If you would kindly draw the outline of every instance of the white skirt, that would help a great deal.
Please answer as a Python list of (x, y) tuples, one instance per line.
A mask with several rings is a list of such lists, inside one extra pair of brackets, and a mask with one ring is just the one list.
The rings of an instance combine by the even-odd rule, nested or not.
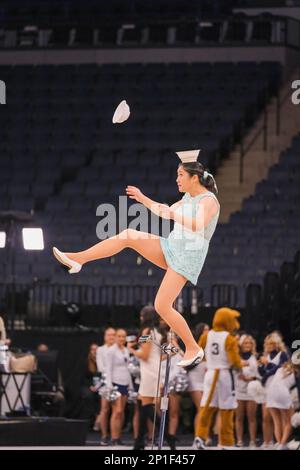
[(293, 373), (286, 375), (284, 370), (285, 369), (281, 368), (277, 370), (273, 380), (271, 386), (267, 388), (266, 397), (266, 408), (272, 408), (285, 409), (287, 410), (291, 408), (293, 404), (292, 397), (290, 389), (295, 383), (295, 377)]
[(292, 400), (290, 391), (285, 387), (278, 387), (278, 388), (270, 390), (270, 393), (267, 393), (266, 407), (269, 408), (285, 409), (287, 410), (291, 408), (292, 406)]
[(206, 368), (206, 363), (207, 362), (203, 361), (195, 367), (189, 371), (188, 372), (188, 382), (189, 380), (188, 392), (197, 391), (203, 391), (204, 387), (204, 379)]
[[(141, 376), (139, 390), (138, 389), (138, 394), (143, 397), (156, 397), (157, 393), (158, 374), (152, 371), (150, 371)], [(158, 396), (160, 396), (159, 389), (158, 387)]]
[(241, 379), (237, 378), (236, 379), (236, 396), (237, 400), (244, 401), (254, 401), (254, 399), (249, 395), (248, 390), (248, 386), (250, 382), (246, 382)]

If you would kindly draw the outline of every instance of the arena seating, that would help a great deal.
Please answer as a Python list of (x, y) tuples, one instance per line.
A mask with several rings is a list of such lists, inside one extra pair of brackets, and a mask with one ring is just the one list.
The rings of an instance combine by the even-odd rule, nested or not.
[[(175, 186), (177, 162), (175, 151), (190, 148), (201, 148), (200, 160), (217, 174), (218, 165), (238, 139), (241, 125), (252, 123), (265, 101), (265, 96), (273, 94), (279, 84), (281, 69), (279, 63), (222, 63), (164, 64), (88, 65), (0, 66), (0, 76), (8, 85), (7, 107), (0, 107), (0, 151), (0, 210), (35, 210), (35, 224), (44, 227), (46, 247), (44, 252), (26, 252), (17, 245), (17, 282), (29, 282), (35, 277), (52, 281), (90, 284), (146, 282), (157, 283), (163, 272), (128, 250), (111, 259), (89, 264), (75, 280), (73, 276), (67, 276), (51, 256), (51, 248), (54, 244), (64, 250), (78, 250), (98, 241), (96, 234), (96, 207), (101, 203), (111, 202), (117, 206), (119, 195), (125, 195), (126, 184), (137, 185), (152, 198), (171, 204), (180, 197)], [(243, 212), (232, 216), (230, 224), (218, 227), (202, 278), (199, 282), (206, 288), (216, 282), (244, 282), (261, 277), (270, 265), (266, 254), (273, 255), (273, 263), (283, 255), (279, 238), (275, 254), (270, 232), (264, 234), (263, 221), (266, 216), (258, 217), (251, 200), (245, 201)], [(114, 107), (125, 97), (132, 109), (131, 118), (124, 125), (113, 125), (111, 120)], [(258, 235), (263, 240), (264, 256), (256, 255)], [(0, 250), (1, 272), (4, 272), (6, 250)], [(278, 180), (279, 174), (272, 168), (269, 181)], [(268, 218), (273, 217), (273, 198), (269, 201)], [(259, 204), (260, 185), (253, 202)], [(290, 160), (297, 150), (293, 148), (287, 153)], [(275, 206), (285, 208), (283, 198)], [(285, 191), (292, 191), (292, 182)], [(269, 242), (270, 252), (264, 249)], [(242, 263), (244, 276), (240, 275)], [(263, 186), (269, 188), (267, 181)]]
[(244, 286), (248, 283), (262, 283), (266, 272), (271, 271), (278, 272), (283, 261), (292, 261), (294, 255), (299, 248), (300, 228), (299, 218), (300, 212), (300, 189), (299, 185), (300, 171), (300, 134), (293, 139), (289, 149), (281, 154), (279, 162), (270, 168), (268, 178), (257, 183), (255, 194), (244, 200), (241, 211), (232, 214), (228, 224), (219, 225), (211, 245), (212, 249), (203, 271), (203, 281), (205, 285), (208, 278), (216, 283), (226, 281), (240, 286), (239, 296), (242, 300)]

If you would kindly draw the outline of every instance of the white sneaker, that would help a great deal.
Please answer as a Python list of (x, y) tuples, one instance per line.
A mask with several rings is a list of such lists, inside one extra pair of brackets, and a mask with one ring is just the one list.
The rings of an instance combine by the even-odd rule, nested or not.
[(182, 360), (177, 363), (177, 366), (182, 367), (186, 367), (199, 364), (202, 360), (204, 356), (204, 352), (202, 348), (200, 348), (196, 355), (190, 359), (188, 360)]
[(300, 450), (300, 441), (297, 441), (295, 439), (291, 440), (291, 441), (287, 443), (287, 448), (290, 450)]
[(228, 446), (220, 444), (217, 445), (218, 450), (234, 450), (232, 451), (242, 450), (241, 447), (238, 447), (234, 445), (232, 446)]
[(199, 437), (195, 437), (195, 440), (194, 438), (192, 449), (197, 450), (207, 450), (204, 441)]
[(77, 273), (81, 270), (82, 266), (82, 265), (72, 260), (68, 257), (62, 252), (55, 247), (53, 247), (53, 253), (57, 260), (61, 263), (65, 265), (70, 268), (68, 272), (71, 274), (76, 273)]
[(279, 444), (276, 448), (276, 450), (289, 450), (288, 446), (285, 444)]
[(255, 441), (250, 441), (249, 444), (249, 449), (256, 449), (256, 445)]
[(271, 443), (263, 442), (259, 448), (259, 449), (264, 450), (270, 450), (270, 447), (272, 450), (274, 445), (271, 441)]

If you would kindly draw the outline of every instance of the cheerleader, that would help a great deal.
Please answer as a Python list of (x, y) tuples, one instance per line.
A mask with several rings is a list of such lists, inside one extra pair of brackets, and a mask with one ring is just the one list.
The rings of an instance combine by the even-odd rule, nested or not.
[(293, 402), (294, 412), (291, 419), (291, 423), (293, 430), (292, 435), (293, 439), (288, 443), (288, 448), (291, 450), (300, 450), (300, 366), (299, 362), (300, 356), (300, 351), (299, 349), (292, 353), (291, 360), (293, 364), (293, 367), (295, 371), (296, 385), (295, 389), (292, 391), (295, 393), (293, 397)]
[[(165, 437), (167, 442), (169, 445), (171, 450), (176, 450), (176, 440), (177, 442), (176, 434), (178, 427), (179, 422), (180, 410), (181, 394), (174, 390), (170, 390), (168, 398), (168, 431)], [(181, 360), (184, 353), (179, 346), (178, 341), (175, 335), (169, 332), (168, 332), (167, 336), (167, 340), (168, 344), (172, 344), (178, 349), (177, 353), (172, 355), (170, 359), (169, 384), (170, 384), (175, 380), (177, 375), (183, 372), (178, 368), (178, 364)], [(161, 385), (161, 393), (162, 395), (165, 380), (166, 370), (166, 356), (162, 362), (160, 379)]]
[(129, 351), (127, 347), (125, 347), (126, 341), (126, 332), (123, 328), (116, 330), (116, 343), (108, 349), (106, 357), (105, 373), (107, 378), (107, 385), (109, 388), (116, 387), (119, 392), (120, 392), (121, 396), (112, 402), (112, 411), (110, 423), (111, 435), (111, 445), (122, 445), (120, 438), (121, 431), (124, 420), (124, 413), (128, 395), (128, 390), (133, 388), (131, 375), (128, 369)]
[(250, 438), (249, 447), (254, 449), (256, 446), (256, 419), (257, 403), (251, 399), (247, 391), (249, 382), (256, 379), (258, 374), (256, 355), (256, 342), (252, 336), (245, 334), (239, 338), (239, 349), (240, 355), (243, 360), (247, 361), (248, 365), (244, 367), (240, 371), (236, 373), (235, 381), (236, 385), (236, 396), (238, 404), (236, 412), (235, 426), (236, 424), (237, 446), (239, 447), (243, 447), (243, 439), (244, 417), (247, 414), (248, 428)]
[(278, 450), (284, 450), (289, 448), (286, 445), (292, 429), (291, 424), (291, 417), (293, 413), (293, 406), (291, 390), (297, 386), (297, 379), (300, 375), (300, 366), (293, 364), (290, 361), (285, 363), (282, 367), (278, 368), (272, 381), (272, 387), (268, 387), (266, 402), (266, 406), (269, 410), (273, 420), (276, 443), (274, 448)]
[[(268, 390), (271, 386), (275, 374), (278, 368), (288, 361), (288, 356), (286, 352), (286, 348), (280, 336), (276, 333), (272, 333), (265, 337), (264, 344), (264, 352), (258, 361), (258, 371), (261, 378), (261, 382), (264, 387), (266, 396), (268, 394)], [(273, 421), (269, 410), (266, 406), (265, 399), (262, 408), (263, 420), (262, 424), (263, 428), (263, 440), (262, 449), (273, 449)]]
[[(203, 389), (204, 379), (206, 368), (206, 362), (204, 359), (203, 361), (188, 371), (188, 381), (189, 383), (187, 391), (188, 391), (196, 408), (196, 414), (194, 420), (194, 431), (196, 431), (200, 414), (200, 405), (203, 393)], [(202, 335), (206, 335), (209, 331), (209, 325), (204, 323), (200, 323), (195, 327), (194, 336), (198, 344)], [(207, 443), (209, 443), (209, 439)]]
[[(105, 373), (105, 366), (107, 359), (107, 353), (110, 347), (114, 345), (115, 342), (116, 332), (114, 328), (108, 327), (104, 332), (104, 344), (97, 348), (96, 355), (96, 360), (98, 372), (102, 375)], [(99, 419), (98, 419), (100, 426), (101, 432), (101, 436), (100, 445), (105, 446), (109, 445), (108, 430), (108, 423), (109, 415), (111, 407), (111, 402), (105, 398), (101, 396), (101, 405)]]
[[(137, 341), (137, 336), (133, 335), (127, 336), (127, 348), (130, 343), (130, 349), (128, 348), (129, 352), (130, 350), (129, 367), (128, 365), (132, 378), (133, 386), (133, 390), (137, 395), (140, 384), (140, 362), (138, 358), (131, 353), (132, 349), (136, 350), (140, 348)], [(137, 400), (132, 403), (133, 404), (129, 418), (130, 421), (132, 417), (132, 424), (133, 436), (136, 440), (138, 436), (139, 422), (139, 401)]]
[(185, 343), (185, 354), (179, 365), (183, 367), (200, 362), (205, 354), (196, 342), (188, 325), (184, 318), (172, 305), (188, 281), (196, 285), (208, 252), (210, 241), (217, 225), (220, 211), (220, 205), (216, 196), (217, 192), (217, 187), (213, 176), (205, 170), (202, 164), (197, 161), (199, 150), (177, 152), (181, 162), (178, 168), (176, 181), (179, 191), (185, 193), (182, 198), (170, 207), (152, 200), (142, 193), (140, 189), (134, 186), (126, 186), (126, 192), (130, 199), (136, 200), (154, 213), (168, 220), (175, 220), (174, 228), (167, 238), (129, 228), (114, 236), (100, 242), (86, 250), (74, 253), (64, 253), (54, 247), (53, 252), (58, 261), (69, 267), (70, 274), (79, 272), (84, 264), (94, 260), (112, 256), (126, 248), (130, 248), (136, 251), (148, 260), (166, 271), (165, 275), (159, 288), (154, 303), (155, 309), (177, 335)]
[[(160, 349), (157, 345), (152, 342), (141, 343), (139, 350), (134, 349), (133, 344), (128, 343), (128, 348), (131, 354), (138, 358), (140, 362), (140, 383), (138, 392), (140, 404), (139, 417), (139, 428), (138, 435), (134, 443), (134, 450), (140, 450), (144, 449), (145, 445), (144, 437), (147, 430), (147, 424), (149, 419), (153, 424), (156, 398), (159, 391), (159, 382), (160, 358), (161, 354)], [(151, 334), (157, 344), (161, 344), (162, 336), (158, 329), (159, 319), (153, 306), (144, 306), (140, 313), (141, 328), (139, 336), (143, 336)]]

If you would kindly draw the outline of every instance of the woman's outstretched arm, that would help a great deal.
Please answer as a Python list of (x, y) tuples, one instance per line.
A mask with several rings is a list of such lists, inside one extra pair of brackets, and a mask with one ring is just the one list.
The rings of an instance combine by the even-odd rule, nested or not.
[(166, 204), (161, 203), (153, 200), (148, 197), (140, 191), (140, 189), (134, 186), (126, 186), (126, 193), (130, 199), (134, 199), (142, 204), (150, 210), (157, 215), (166, 218), (170, 218), (166, 216), (170, 211), (176, 209), (177, 205), (181, 203), (181, 200), (177, 202), (170, 207)]
[(218, 209), (216, 201), (210, 197), (206, 197), (205, 199), (198, 203), (198, 209), (195, 217), (192, 217), (178, 213), (173, 210), (171, 210), (170, 218), (176, 222), (184, 226), (185, 229), (188, 229), (194, 232), (200, 231), (208, 225), (212, 217), (216, 214)]
[(134, 199), (140, 202), (154, 213), (162, 218), (171, 219), (184, 226), (184, 228), (194, 232), (201, 231), (208, 225), (212, 217), (216, 214), (218, 209), (216, 201), (210, 197), (206, 197), (205, 199), (198, 203), (198, 209), (195, 217), (192, 217), (175, 212), (177, 206), (182, 203), (182, 200), (178, 201), (170, 207), (166, 204), (163, 204), (152, 200), (142, 193), (137, 187), (127, 185), (126, 192), (130, 199)]

